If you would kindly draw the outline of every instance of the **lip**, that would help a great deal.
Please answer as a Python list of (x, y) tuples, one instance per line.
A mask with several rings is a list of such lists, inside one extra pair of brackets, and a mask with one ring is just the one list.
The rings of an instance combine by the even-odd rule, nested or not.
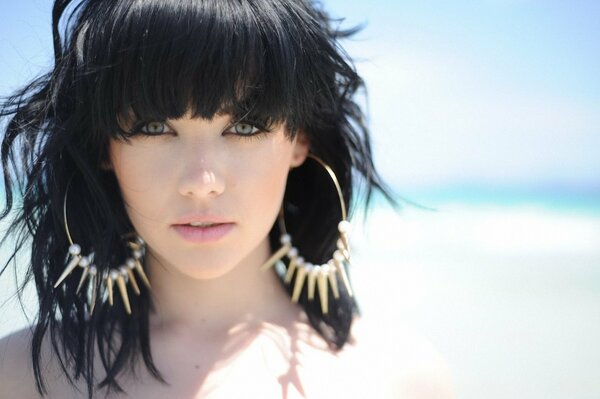
[(218, 241), (231, 232), (231, 231), (235, 225), (234, 223), (221, 223), (208, 227), (196, 227), (185, 224), (175, 224), (171, 226), (178, 235), (186, 241), (197, 244), (202, 243), (209, 243)]
[(206, 223), (225, 224), (232, 223), (232, 221), (217, 215), (213, 215), (207, 214), (204, 215), (200, 214), (188, 214), (190, 215), (185, 215), (173, 221), (172, 225), (186, 225), (192, 223)]

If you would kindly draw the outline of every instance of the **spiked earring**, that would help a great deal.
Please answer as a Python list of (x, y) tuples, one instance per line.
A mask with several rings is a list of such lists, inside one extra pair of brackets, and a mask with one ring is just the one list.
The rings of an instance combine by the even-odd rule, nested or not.
[(87, 284), (86, 298), (89, 308), (89, 313), (92, 314), (97, 300), (97, 286), (103, 289), (101, 301), (108, 300), (109, 304), (113, 306), (115, 286), (119, 293), (127, 313), (131, 315), (131, 307), (127, 287), (129, 282), (135, 294), (140, 296), (140, 289), (133, 272), (134, 270), (145, 286), (150, 289), (150, 283), (141, 264), (146, 250), (145, 243), (141, 237), (132, 234), (126, 238), (125, 243), (132, 255), (127, 260), (117, 268), (111, 268), (100, 273), (94, 263), (94, 251), (87, 255), (83, 255), (79, 244), (73, 242), (68, 226), (67, 215), (67, 200), (70, 181), (65, 192), (63, 207), (64, 226), (69, 244), (67, 265), (54, 285), (55, 290), (78, 266), (83, 269), (76, 291), (77, 294)]
[(309, 153), (308, 157), (313, 159), (326, 169), (336, 188), (340, 203), (342, 219), (338, 224), (339, 238), (337, 242), (337, 249), (333, 252), (332, 257), (328, 262), (318, 265), (309, 262), (299, 255), (297, 248), (293, 246), (291, 237), (286, 231), (283, 212), (283, 207), (280, 211), (278, 219), (282, 234), (280, 238), (281, 247), (262, 265), (261, 270), (268, 270), (284, 257), (288, 258), (289, 262), (284, 279), (285, 284), (290, 284), (295, 272), (296, 276), (292, 293), (292, 302), (297, 303), (304, 287), (307, 286), (307, 296), (309, 300), (314, 300), (316, 288), (318, 291), (322, 313), (327, 314), (329, 309), (328, 292), (330, 288), (334, 298), (338, 299), (340, 295), (339, 290), (338, 279), (341, 281), (348, 294), (352, 297), (353, 293), (346, 271), (346, 267), (350, 261), (349, 235), (351, 226), (347, 218), (346, 209), (340, 185), (336, 176), (331, 167), (319, 158)]

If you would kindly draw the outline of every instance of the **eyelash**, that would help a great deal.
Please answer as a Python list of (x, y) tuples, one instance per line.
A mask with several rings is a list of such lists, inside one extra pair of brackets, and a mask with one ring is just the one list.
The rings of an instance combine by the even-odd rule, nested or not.
[[(250, 121), (238, 121), (228, 126), (223, 132), (230, 134), (242, 140), (253, 140), (260, 139), (272, 130), (256, 122)], [(176, 133), (172, 130), (163, 130), (163, 132), (153, 134), (143, 130), (147, 126), (152, 123), (160, 123), (165, 126), (165, 129), (172, 129), (164, 121), (152, 121), (148, 122), (137, 122), (127, 135), (129, 137), (142, 137), (146, 138), (155, 137), (159, 137), (174, 133)], [(250, 125), (253, 129), (257, 129), (256, 131), (250, 134), (242, 134), (230, 131), (239, 125)]]

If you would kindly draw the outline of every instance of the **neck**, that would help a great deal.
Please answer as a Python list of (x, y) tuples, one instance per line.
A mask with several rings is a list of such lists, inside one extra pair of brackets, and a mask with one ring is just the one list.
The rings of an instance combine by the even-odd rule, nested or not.
[(147, 267), (152, 285), (151, 293), (155, 311), (151, 316), (152, 325), (159, 328), (180, 328), (209, 333), (215, 333), (227, 331), (249, 323), (253, 324), (265, 322), (280, 323), (284, 320), (299, 314), (299, 308), (291, 303), (289, 297), (284, 291), (273, 270), (261, 272), (260, 267), (270, 256), (269, 241), (265, 239), (254, 251), (232, 270), (221, 277), (205, 280), (194, 279), (162, 264), (150, 254), (147, 258)]

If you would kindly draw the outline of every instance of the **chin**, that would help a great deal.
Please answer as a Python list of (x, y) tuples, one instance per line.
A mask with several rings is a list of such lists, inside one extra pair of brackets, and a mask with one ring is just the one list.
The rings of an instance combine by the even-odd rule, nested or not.
[(178, 267), (174, 266), (180, 274), (191, 279), (200, 280), (208, 280), (217, 279), (227, 274), (237, 267), (232, 264), (228, 265), (224, 265), (222, 261), (219, 265), (215, 263), (195, 262), (192, 264), (188, 264)]
[(228, 274), (234, 268), (209, 268), (198, 271), (196, 270), (187, 275), (191, 278), (200, 281), (205, 281), (217, 279), (222, 277)]

